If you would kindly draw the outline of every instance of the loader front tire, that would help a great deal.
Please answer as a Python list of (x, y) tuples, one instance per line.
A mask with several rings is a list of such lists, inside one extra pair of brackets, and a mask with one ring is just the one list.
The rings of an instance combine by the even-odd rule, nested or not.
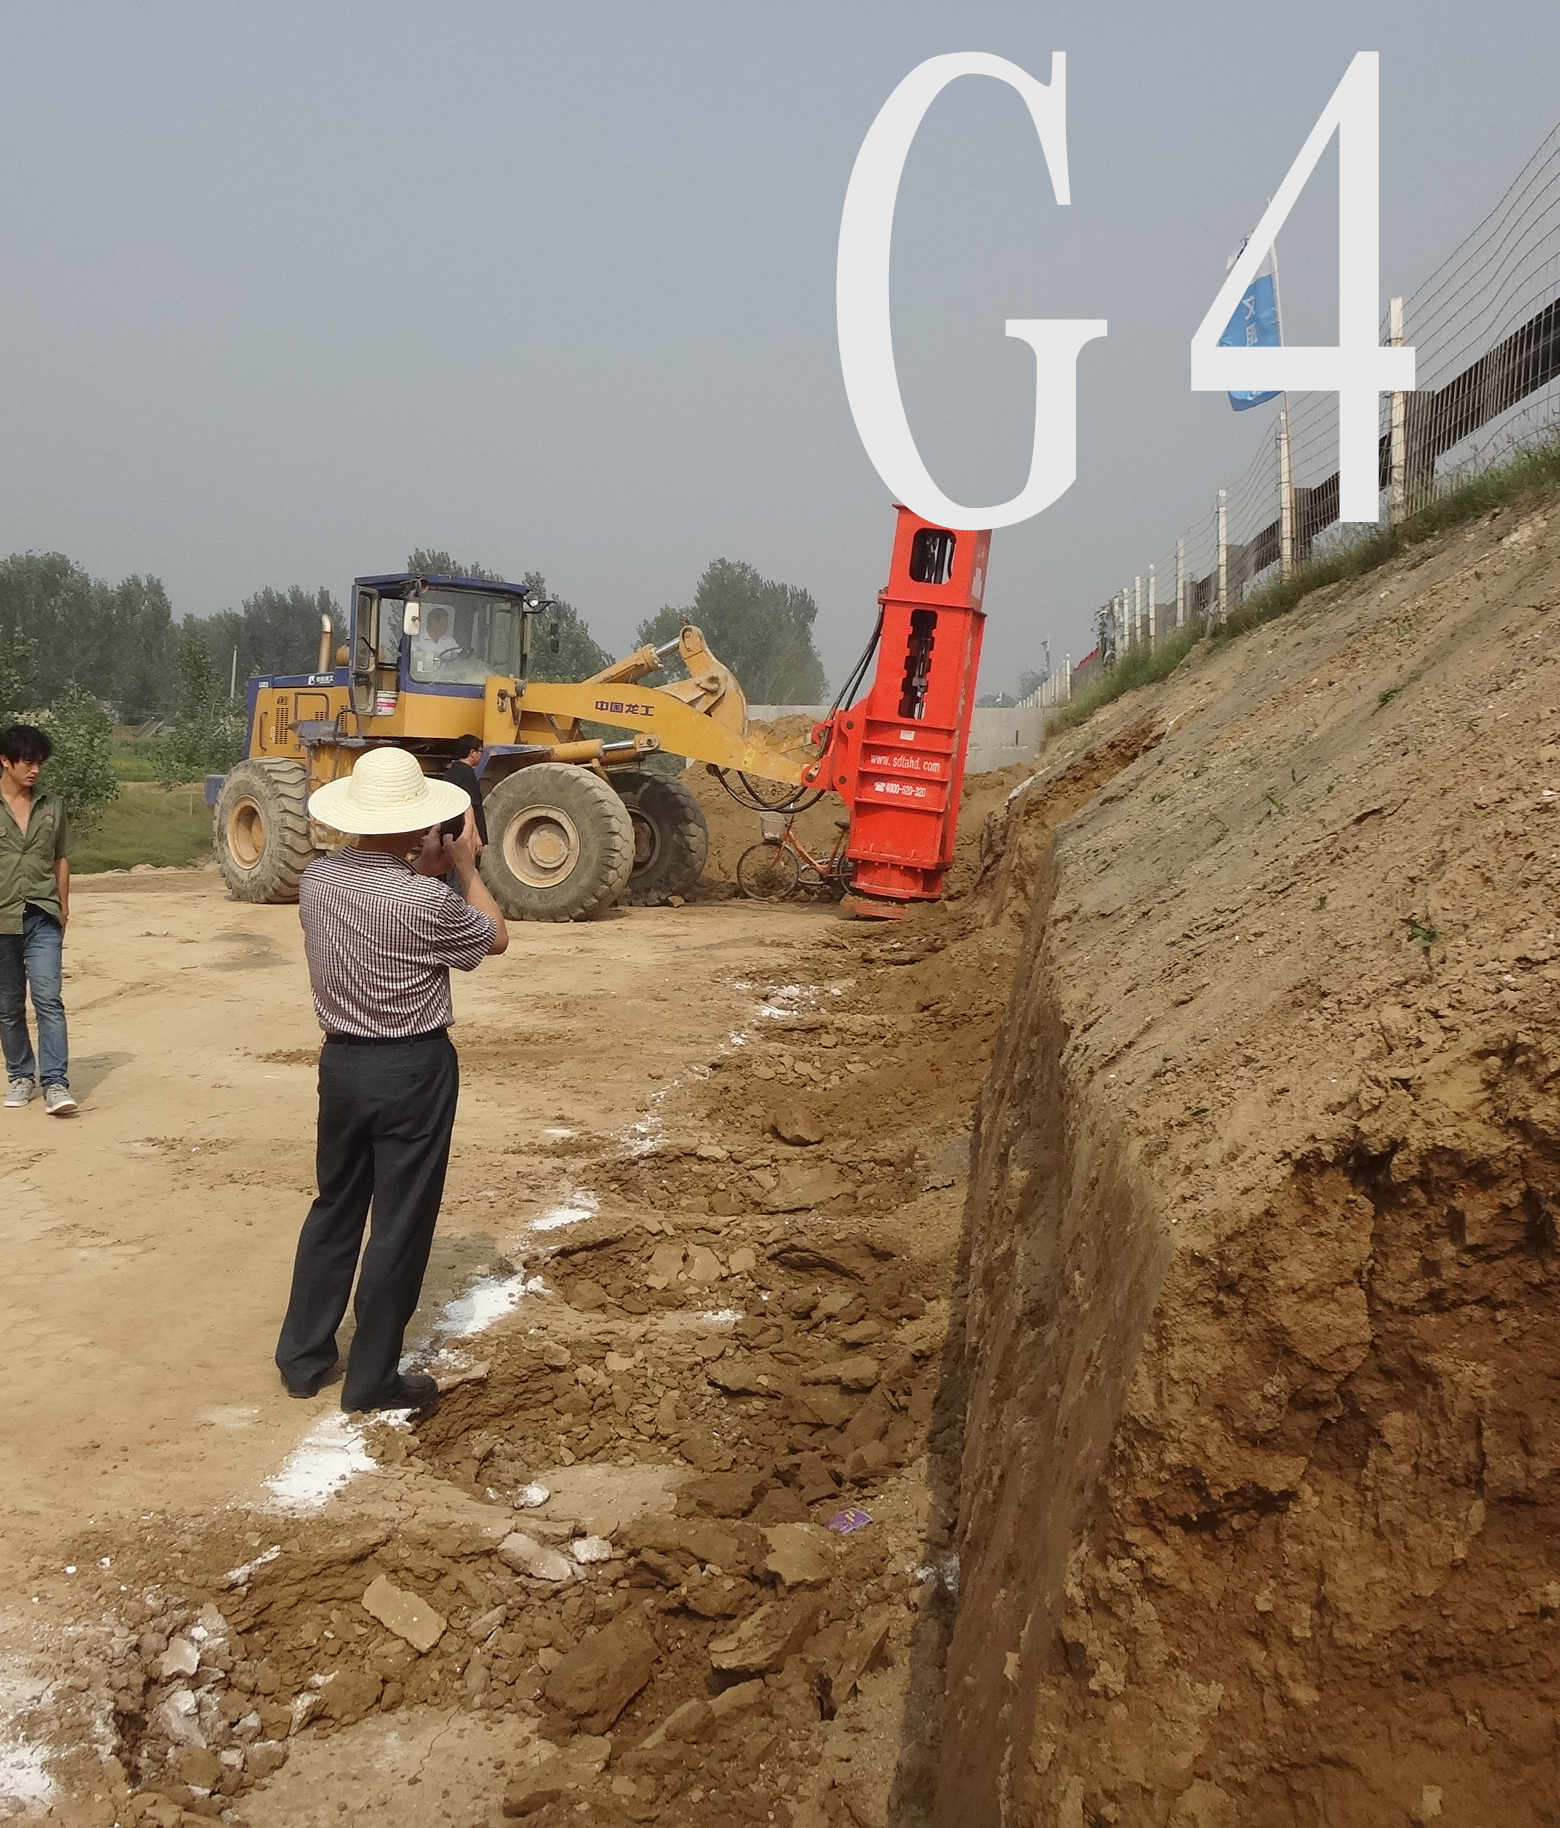
[(619, 900), (627, 887), (633, 863), (634, 839), (627, 807), (605, 780), (579, 764), (543, 762), (519, 769), (493, 788), (483, 802), (490, 841), (482, 855), (481, 876), (507, 918), (537, 921), (565, 921), (589, 918)]
[(636, 905), (659, 905), (672, 895), (686, 895), (702, 878), (708, 850), (708, 829), (705, 815), (691, 791), (681, 781), (633, 770), (614, 770), (609, 779), (628, 810), (633, 829), (634, 863), (625, 899)]
[(300, 761), (250, 760), (238, 763), (227, 776), (217, 802), (214, 819), (214, 846), (223, 878), (233, 898), (254, 903), (284, 903), (297, 901), (300, 876), (315, 854), (306, 802), (306, 770)]

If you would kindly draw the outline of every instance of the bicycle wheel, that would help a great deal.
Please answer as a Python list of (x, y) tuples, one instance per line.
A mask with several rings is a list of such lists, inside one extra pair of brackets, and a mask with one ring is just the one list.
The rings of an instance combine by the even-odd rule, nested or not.
[(830, 893), (836, 899), (842, 899), (851, 892), (856, 866), (854, 860), (844, 857), (836, 868), (832, 869), (826, 879)]
[(736, 875), (739, 888), (749, 898), (766, 901), (782, 901), (795, 891), (799, 876), (798, 862), (794, 853), (771, 843), (762, 842), (746, 850), (738, 861)]

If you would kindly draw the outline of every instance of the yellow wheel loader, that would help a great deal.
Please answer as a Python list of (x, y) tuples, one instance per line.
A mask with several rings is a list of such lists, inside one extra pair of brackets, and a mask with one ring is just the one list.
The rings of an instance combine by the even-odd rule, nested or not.
[[(226, 776), (207, 776), (205, 797), (214, 810), (216, 854), (233, 896), (258, 903), (296, 900), (300, 876), (313, 855), (342, 841), (308, 817), (307, 798), (317, 786), (349, 771), (365, 748), (389, 743), (411, 751), (430, 775), (443, 772), (463, 735), (477, 734), (487, 838), (482, 877), (509, 918), (558, 921), (585, 918), (623, 899), (650, 904), (688, 891), (702, 874), (708, 839), (702, 810), (681, 781), (644, 770), (644, 759), (661, 750), (795, 790), (803, 783), (802, 763), (747, 731), (747, 703), (737, 681), (690, 624), (666, 647), (644, 647), (579, 684), (529, 679), (534, 624), (553, 604), (519, 585), (398, 573), (355, 580), (346, 643), (338, 649), (328, 620), (322, 629), (317, 672), (251, 680), (247, 688), (245, 756)], [(675, 653), (688, 677), (655, 688), (641, 683)], [(586, 724), (624, 730), (621, 741), (585, 735)]]

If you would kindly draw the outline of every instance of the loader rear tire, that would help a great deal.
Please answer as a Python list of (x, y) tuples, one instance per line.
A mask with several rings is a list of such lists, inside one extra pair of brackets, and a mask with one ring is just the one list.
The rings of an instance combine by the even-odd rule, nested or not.
[(538, 921), (565, 921), (589, 918), (619, 900), (627, 887), (633, 863), (634, 837), (627, 807), (608, 783), (582, 765), (546, 762), (521, 768), (496, 785), (483, 801), (490, 840), (482, 856), (481, 875), (507, 918)]
[(315, 854), (306, 802), (306, 769), (300, 761), (250, 760), (238, 763), (227, 776), (217, 802), (214, 819), (214, 847), (224, 880), (233, 898), (253, 903), (284, 903), (297, 901), (300, 876)]
[(708, 850), (708, 829), (705, 815), (691, 791), (681, 781), (633, 770), (614, 770), (609, 779), (627, 808), (633, 828), (634, 861), (625, 900), (634, 905), (659, 905), (672, 895), (686, 895), (702, 878)]

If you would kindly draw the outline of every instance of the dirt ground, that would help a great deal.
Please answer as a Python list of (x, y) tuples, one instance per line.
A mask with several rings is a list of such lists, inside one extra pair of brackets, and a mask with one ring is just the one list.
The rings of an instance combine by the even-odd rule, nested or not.
[[(869, 1739), (857, 1786), (881, 1807), (893, 1774), (906, 1641), (928, 1584), (920, 1462), (937, 1370), (978, 1063), (933, 1071), (924, 1099), (896, 1016), (858, 1010), (862, 966), (906, 953), (906, 938), (847, 926), (826, 903), (773, 908), (739, 901), (626, 912), (583, 926), (521, 928), (507, 956), (457, 984), (463, 1090), (449, 1190), (412, 1345), (454, 1386), (438, 1416), (414, 1429), (344, 1424), (331, 1387), (307, 1405), (282, 1394), (269, 1360), (298, 1224), (312, 1191), (314, 1029), (294, 909), (234, 905), (209, 871), (86, 879), (74, 905), (67, 987), (81, 1116), (70, 1124), (9, 1112), (0, 1165), (10, 1268), (0, 1298), (16, 1390), (0, 1461), (4, 1521), (0, 1624), (0, 1816), (100, 1824), (223, 1813), (258, 1827), (336, 1820), (344, 1796), (397, 1820), (430, 1820), (422, 1784), (439, 1786), (438, 1821), (489, 1822), (548, 1744), (616, 1733), (625, 1749), (683, 1709), (669, 1742), (614, 1759), (588, 1820), (833, 1821)], [(447, 1629), (423, 1655), (361, 1607), (380, 1575), (439, 1610)], [(516, 1530), (555, 1552), (583, 1531), (610, 1546), (610, 1557), (534, 1578), (502, 1544)], [(734, 1701), (688, 1714), (710, 1683), (711, 1641), (745, 1631), (722, 1667)], [(1006, 778), (971, 785), (970, 846)], [(757, 816), (732, 807), (731, 840), (757, 838)], [(656, 1671), (619, 1693), (623, 1658)], [(515, 1508), (535, 1481), (551, 1492), (536, 1509)], [(719, 831), (725, 796), (699, 783)]]

